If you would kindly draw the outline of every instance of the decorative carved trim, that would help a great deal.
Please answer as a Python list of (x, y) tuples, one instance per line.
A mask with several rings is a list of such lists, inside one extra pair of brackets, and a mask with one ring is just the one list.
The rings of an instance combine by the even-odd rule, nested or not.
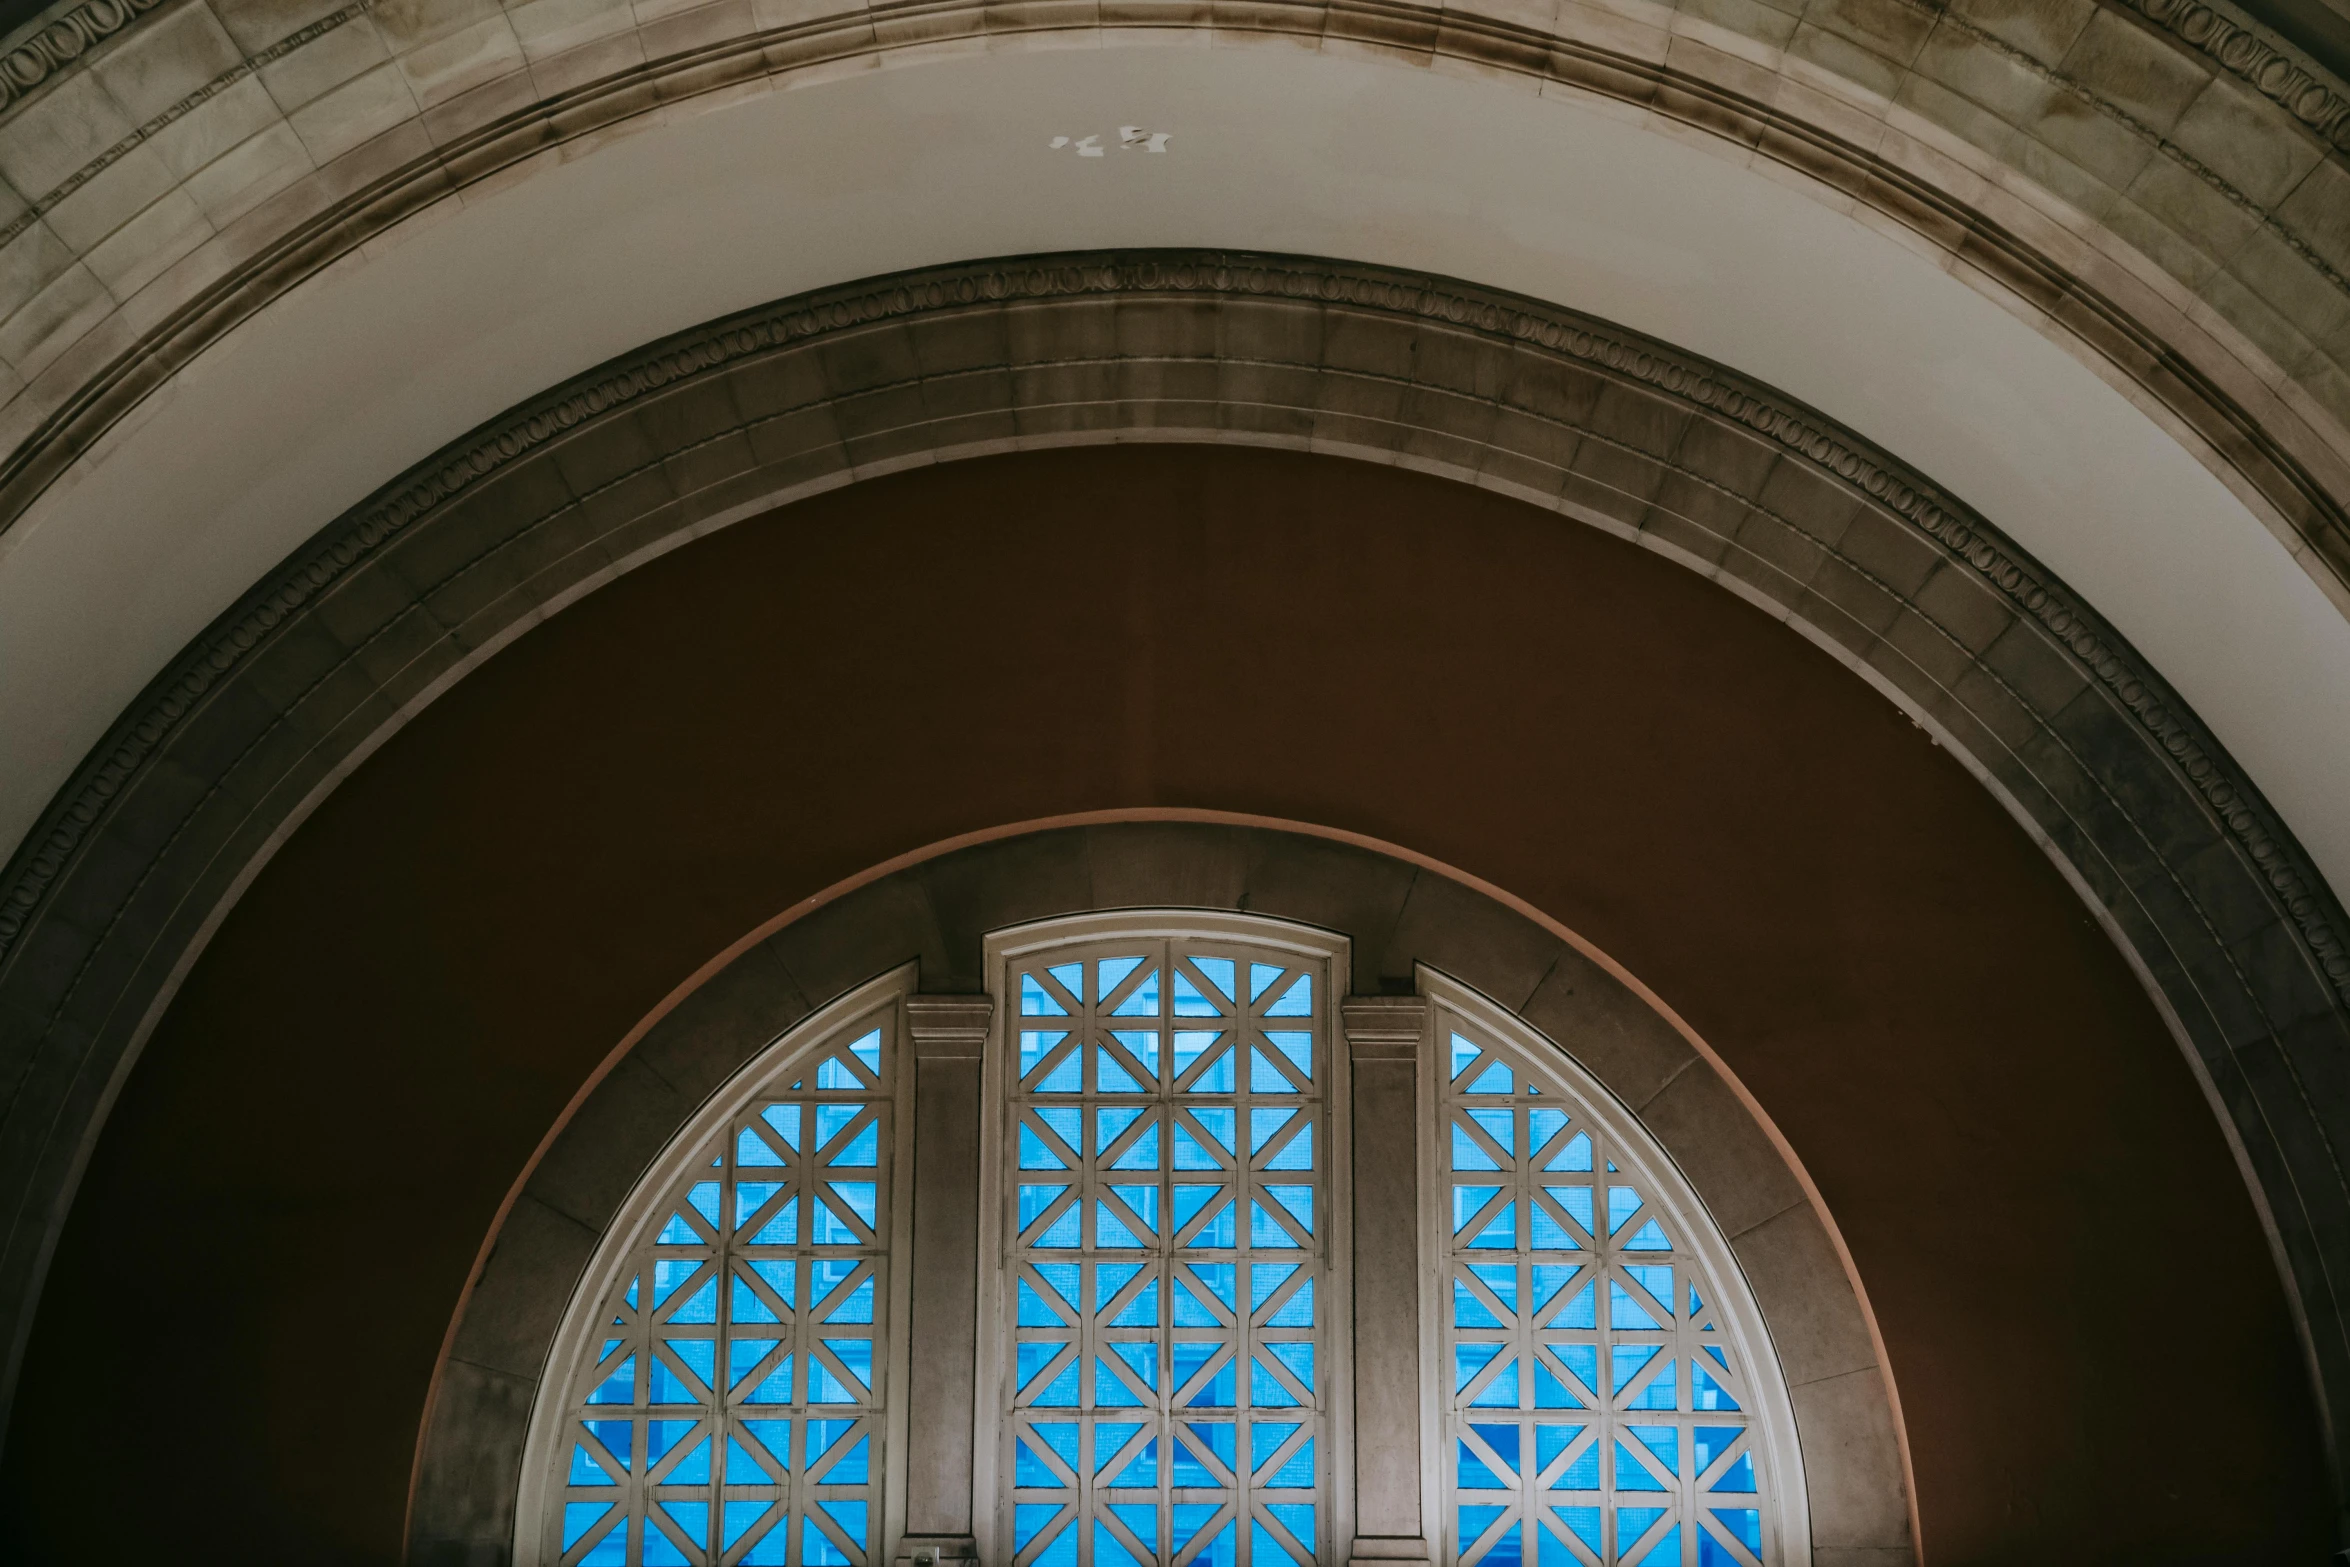
[(2350, 95), (2321, 67), (2300, 58), (2241, 21), (2197, 0), (2106, 0), (2142, 16), (2167, 33), (2199, 51), (2285, 109), (2337, 151), (2350, 152)]
[(163, 0), (87, 0), (39, 23), (0, 58), (0, 113), (5, 113), (99, 42), (126, 29), (158, 7)]
[(917, 1059), (976, 1059), (981, 1056), (992, 1025), (995, 1004), (991, 995), (965, 996), (914, 995), (906, 999), (907, 1032)]
[[(369, 0), (360, 0), (307, 25), (219, 75), (136, 128), (74, 172), (0, 228), (0, 246), (16, 238), (70, 196), (143, 143), (239, 81), (365, 13)], [(0, 103), (0, 118), (8, 112), (9, 105)]]
[[(1340, 1003), (1341, 1026), (1352, 1060), (1415, 1059), (1427, 1045), (1432, 1010), (1425, 997), (1415, 996), (1348, 997)], [(1426, 1559), (1425, 1541), (1416, 1539), (1410, 1542), (1418, 1547), (1416, 1559)], [(1378, 1554), (1365, 1551), (1358, 1540), (1356, 1555)]]
[(276, 626), (413, 523), (518, 457), (603, 412), (755, 354), (860, 326), (964, 305), (1084, 295), (1283, 297), (1413, 316), (1551, 351), (1603, 368), (1755, 431), (1898, 515), (2040, 624), (2124, 706), (2205, 801), (2268, 883), (2342, 1003), (2350, 1006), (2350, 957), (2330, 894), (2294, 838), (2189, 709), (2121, 637), (1992, 526), (1890, 458), (1838, 431), (1821, 416), (1707, 361), (1676, 353), (1591, 318), (1498, 291), (1376, 268), (1243, 253), (1172, 252), (1052, 257), (931, 269), (790, 300), (689, 332), (599, 370), (475, 435), (378, 494), (337, 537), (313, 547), (208, 635), (157, 683), (21, 852), (0, 908), (0, 963), (82, 840), (174, 726), (214, 684), (265, 641)]

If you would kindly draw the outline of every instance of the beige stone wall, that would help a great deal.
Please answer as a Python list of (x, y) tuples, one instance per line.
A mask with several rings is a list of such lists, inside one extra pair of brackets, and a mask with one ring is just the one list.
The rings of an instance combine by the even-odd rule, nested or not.
[(0, 525), (144, 393), (244, 314), (388, 225), (584, 137), (916, 51), (1067, 42), (1068, 29), (1203, 28), (1217, 45), (1279, 40), (1622, 101), (1681, 135), (1693, 127), (1980, 277), (2085, 355), (2104, 359), (2259, 499), (2337, 602), (2350, 609), (2350, 170), (2350, 105), (2345, 90), (2208, 5), (2167, 0), (1968, 0), (1941, 11), (1907, 0), (1479, 0), (1478, 10), (1353, 9), (1332, 3), (1193, 4), (1189, 0), (856, 6), (840, 0), (161, 0), (86, 0), (54, 8), (0, 67)]

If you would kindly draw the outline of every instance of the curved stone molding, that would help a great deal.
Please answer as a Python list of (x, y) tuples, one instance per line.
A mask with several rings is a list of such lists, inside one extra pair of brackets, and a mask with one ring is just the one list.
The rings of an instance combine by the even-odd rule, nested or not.
[(18, 199), (0, 264), (0, 360), (15, 377), (0, 416), (0, 525), (14, 517), (147, 394), (262, 305), (392, 225), (540, 152), (705, 94), (764, 90), (907, 51), (1053, 44), (1080, 30), (1204, 28), (1220, 46), (1300, 37), (1407, 65), (1475, 69), (1621, 101), (1751, 150), (1917, 234), (2194, 431), (2210, 459), (2262, 496), (2306, 567), (2350, 613), (2350, 170), (2341, 87), (2210, 6), (2149, 0), (2137, 9), (1829, 0), (1792, 10), (1632, 0), (1486, 13), (1367, 0), (1266, 0), (1207, 13), (1171, 0), (1137, 0), (1080, 14), (1034, 0), (927, 0), (809, 12), (712, 0), (639, 21), (633, 8), (462, 7), (289, 9), (214, 3), (167, 7), (148, 28), (92, 51), (0, 128), (0, 171)]
[(66, 68), (94, 46), (129, 27), (156, 8), (162, 0), (86, 0), (49, 16), (0, 56), (0, 114), (14, 108), (56, 73)]
[(2349, 1104), (2334, 1087), (2350, 1030), (2342, 914), (2296, 844), (2195, 716), (2096, 614), (1960, 502), (1814, 412), (1706, 362), (1601, 322), (1467, 285), (1345, 264), (1251, 255), (1156, 252), (1043, 258), (936, 269), (800, 297), (658, 343), (513, 411), (422, 465), (326, 530), (195, 643), (99, 748), (7, 874), (0, 993), (11, 1095), (0, 1123), (0, 1188), (12, 1201), (0, 1272), (13, 1375), (49, 1247), (115, 1084), (212, 927), (257, 868), (340, 776), (437, 692), (547, 614), (661, 551), (787, 500), (908, 465), (1009, 449), (1119, 439), (1261, 442), (1398, 462), (1541, 504), (1675, 558), (1791, 623), (1935, 730), (2047, 848), (2147, 977), (2224, 1114), (2276, 1233), (2327, 1408), (2350, 1396), (2350, 1337), (2334, 1272), (2350, 1253)]
[(839, 995), (912, 959), (926, 991), (972, 993), (983, 989), (982, 941), (990, 929), (1101, 909), (1172, 907), (1269, 915), (1349, 936), (1357, 988), (1409, 987), (1420, 963), (1460, 980), (1523, 1017), (1581, 1063), (1656, 1136), (1721, 1226), (1783, 1359), (1810, 1501), (1811, 1544), (1827, 1559), (1915, 1560), (1905, 1455), (1889, 1369), (1830, 1218), (1713, 1062), (1586, 950), (1467, 886), (1363, 847), (1268, 828), (1174, 822), (1097, 824), (1025, 834), (926, 858), (753, 935), (639, 1029), (574, 1106), (510, 1196), (460, 1304), (424, 1417), (409, 1511), (407, 1560), (418, 1567), (509, 1559), (527, 1424), (560, 1320), (599, 1240), (642, 1173), (706, 1100), (777, 1037)]

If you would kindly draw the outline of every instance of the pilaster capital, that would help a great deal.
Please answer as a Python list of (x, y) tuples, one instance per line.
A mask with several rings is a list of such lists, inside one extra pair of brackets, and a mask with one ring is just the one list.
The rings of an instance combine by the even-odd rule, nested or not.
[(908, 1033), (914, 1055), (919, 1059), (976, 1059), (981, 1056), (992, 1022), (995, 1001), (987, 995), (965, 996), (914, 995), (905, 1000)]
[(1432, 1009), (1424, 996), (1382, 996), (1347, 997), (1339, 1005), (1341, 1024), (1352, 1060), (1415, 1059), (1425, 1047), (1431, 1027)]

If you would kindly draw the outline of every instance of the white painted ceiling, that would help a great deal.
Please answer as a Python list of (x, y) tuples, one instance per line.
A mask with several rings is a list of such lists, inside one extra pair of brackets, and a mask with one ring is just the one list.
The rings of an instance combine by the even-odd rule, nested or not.
[[(2350, 883), (2350, 627), (2254, 516), (2186, 449), (2065, 347), (1916, 248), (1725, 143), (1505, 82), (1276, 48), (1212, 48), (1181, 41), (934, 58), (664, 119), (573, 149), (428, 213), (266, 309), (155, 396), (0, 540), (0, 852), (12, 847), (108, 724), (184, 643), (300, 541), (436, 446), (534, 392), (647, 340), (790, 293), (913, 266), (1015, 253), (1109, 246), (1223, 246), (1325, 255), (1456, 275), (1606, 317), (1716, 359), (1823, 408), (1946, 485), (2042, 558), (2113, 621), (2192, 702), (2297, 832), (2339, 892)], [(1049, 143), (1138, 124), (1170, 134), (1166, 153), (1083, 158)]]

